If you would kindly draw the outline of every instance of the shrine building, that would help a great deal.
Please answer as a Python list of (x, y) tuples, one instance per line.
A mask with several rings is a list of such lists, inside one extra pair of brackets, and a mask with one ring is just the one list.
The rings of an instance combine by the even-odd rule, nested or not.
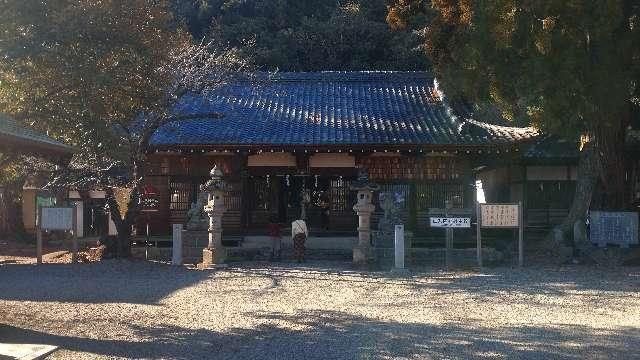
[[(165, 124), (152, 137), (146, 179), (159, 193), (160, 211), (151, 218), (152, 235), (169, 235), (171, 224), (185, 222), (187, 213), (214, 164), (221, 168), (230, 187), (225, 201), (227, 209), (223, 218), (224, 237), (242, 240), (246, 236), (264, 235), (271, 219), (286, 224), (300, 217), (302, 191), (307, 188), (312, 198), (306, 216), (311, 233), (318, 237), (348, 237), (357, 234), (357, 218), (352, 208), (355, 202), (355, 193), (349, 189), (360, 169), (367, 169), (370, 179), (380, 184), (380, 192), (392, 192), (402, 200), (402, 217), (406, 227), (418, 238), (431, 236), (428, 221), (430, 215), (441, 212), (447, 200), (460, 212), (473, 212), (477, 180), (484, 181), (485, 196), (492, 201), (523, 201), (526, 206), (529, 181), (550, 182), (552, 191), (569, 191), (576, 176), (575, 165), (578, 157), (566, 156), (549, 162), (549, 166), (538, 163), (535, 146), (543, 140), (533, 128), (510, 127), (500, 116), (475, 116), (473, 105), (452, 106), (441, 93), (433, 76), (423, 72), (320, 72), (316, 73), (280, 73), (260, 82), (236, 81), (207, 96), (184, 95), (174, 113), (184, 119)], [(570, 202), (556, 206), (566, 213)], [(549, 214), (535, 213), (537, 221), (542, 217), (549, 218)], [(372, 225), (380, 215), (379, 206)], [(547, 212), (546, 204), (536, 204)], [(540, 190), (537, 183), (530, 188)]]

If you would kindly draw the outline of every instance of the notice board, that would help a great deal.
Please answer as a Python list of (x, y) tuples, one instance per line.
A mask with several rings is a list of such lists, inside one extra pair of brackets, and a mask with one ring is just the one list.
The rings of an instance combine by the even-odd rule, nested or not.
[(511, 228), (517, 228), (520, 226), (519, 219), (519, 204), (480, 204), (480, 218), (482, 227)]
[(603, 247), (609, 244), (615, 244), (623, 247), (627, 247), (632, 244), (638, 244), (638, 212), (618, 212), (590, 211), (590, 224), (589, 229), (590, 241)]
[(74, 230), (73, 218), (74, 214), (74, 207), (40, 207), (40, 228), (44, 230)]

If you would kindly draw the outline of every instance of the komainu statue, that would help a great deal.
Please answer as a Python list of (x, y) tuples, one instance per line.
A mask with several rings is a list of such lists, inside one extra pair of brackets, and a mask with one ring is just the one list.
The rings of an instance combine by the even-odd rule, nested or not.
[(209, 218), (204, 211), (204, 207), (207, 203), (208, 194), (204, 190), (202, 185), (199, 190), (198, 195), (196, 201), (192, 203), (190, 208), (187, 213), (187, 217), (186, 230), (194, 230), (203, 231), (208, 229), (209, 225)]

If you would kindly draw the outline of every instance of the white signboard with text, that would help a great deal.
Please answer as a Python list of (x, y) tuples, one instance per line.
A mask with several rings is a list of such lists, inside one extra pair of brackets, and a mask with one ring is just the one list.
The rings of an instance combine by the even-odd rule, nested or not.
[(42, 207), (40, 215), (40, 229), (45, 230), (66, 230), (70, 231), (74, 230), (74, 220), (73, 222), (74, 211), (74, 207)]
[(471, 228), (471, 218), (454, 217), (430, 217), (430, 226), (438, 228)]
[(523, 267), (524, 259), (524, 238), (523, 234), (524, 228), (521, 203), (496, 203), (492, 204), (478, 203), (477, 208), (478, 224), (476, 228), (477, 234), (477, 253), (478, 265), (482, 268), (482, 241), (481, 228), (508, 229), (518, 229), (518, 265)]
[(519, 221), (519, 204), (480, 204), (480, 212), (481, 226), (484, 227), (509, 228), (517, 228), (520, 226)]

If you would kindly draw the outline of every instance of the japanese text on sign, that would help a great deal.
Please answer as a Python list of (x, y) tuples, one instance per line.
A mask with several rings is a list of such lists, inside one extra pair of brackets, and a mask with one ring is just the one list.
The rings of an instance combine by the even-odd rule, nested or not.
[(46, 230), (73, 230), (73, 213), (74, 209), (69, 207), (42, 207), (41, 209), (40, 228)]
[(454, 218), (434, 217), (430, 217), (430, 227), (450, 228), (470, 228), (471, 220), (470, 218)]
[(519, 227), (519, 209), (517, 204), (480, 204), (481, 214), (481, 223), (482, 227)]

